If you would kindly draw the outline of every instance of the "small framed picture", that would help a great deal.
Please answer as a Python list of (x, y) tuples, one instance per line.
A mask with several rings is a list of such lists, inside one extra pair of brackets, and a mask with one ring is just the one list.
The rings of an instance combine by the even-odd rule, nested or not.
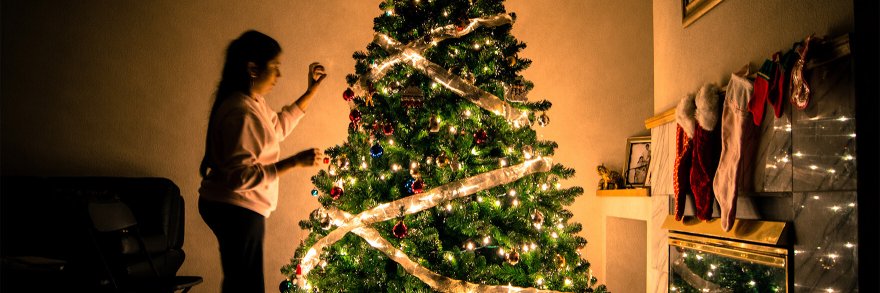
[(648, 173), (651, 156), (651, 136), (640, 136), (638, 137), (631, 137), (627, 139), (626, 155), (627, 154), (624, 166), (625, 176), (625, 186), (632, 187), (644, 186), (648, 177)]

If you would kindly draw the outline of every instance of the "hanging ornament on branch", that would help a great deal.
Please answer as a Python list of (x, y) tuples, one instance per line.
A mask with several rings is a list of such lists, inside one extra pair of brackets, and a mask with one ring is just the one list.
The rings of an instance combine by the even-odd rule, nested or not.
[(401, 96), (401, 105), (406, 108), (410, 109), (423, 106), (424, 100), (424, 94), (419, 87), (412, 86), (408, 86), (404, 91)]
[(538, 124), (542, 127), (543, 127), (547, 126), (550, 122), (550, 119), (546, 112), (542, 112), (542, 113), (537, 119)]
[(519, 253), (515, 250), (513, 250), (509, 253), (508, 253), (506, 257), (509, 264), (514, 265), (515, 265), (520, 261), (520, 257)]
[(370, 148), (370, 151), (371, 157), (376, 158), (378, 158), (382, 156), (384, 152), (384, 150), (381, 145), (377, 142)]
[(512, 83), (504, 83), (503, 85), (505, 92), (505, 99), (510, 102), (521, 103), (525, 102), (529, 99), (527, 97), (528, 91), (523, 81), (518, 79)]
[(482, 145), (486, 143), (489, 139), (487, 131), (484, 129), (480, 129), (473, 134), (474, 138), (474, 142), (478, 145)]
[(432, 114), (429, 121), (429, 131), (433, 133), (439, 132), (440, 128), (439, 122), (439, 118), (436, 114)]

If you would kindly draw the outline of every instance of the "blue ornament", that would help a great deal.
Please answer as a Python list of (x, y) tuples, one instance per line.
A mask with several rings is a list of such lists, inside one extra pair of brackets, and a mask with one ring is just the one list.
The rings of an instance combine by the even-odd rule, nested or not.
[(317, 189), (312, 189), (311, 191), (311, 195), (314, 196), (318, 196), (319, 193)]
[(373, 158), (378, 158), (382, 156), (384, 152), (384, 150), (381, 145), (377, 142), (370, 148), (370, 153)]

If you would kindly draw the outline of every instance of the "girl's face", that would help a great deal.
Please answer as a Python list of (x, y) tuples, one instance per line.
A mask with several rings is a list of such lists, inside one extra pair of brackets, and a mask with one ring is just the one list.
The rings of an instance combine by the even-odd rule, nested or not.
[(264, 96), (270, 93), (279, 77), (281, 77), (280, 64), (281, 55), (280, 54), (268, 62), (265, 69), (258, 73), (256, 79), (255, 77), (250, 93)]

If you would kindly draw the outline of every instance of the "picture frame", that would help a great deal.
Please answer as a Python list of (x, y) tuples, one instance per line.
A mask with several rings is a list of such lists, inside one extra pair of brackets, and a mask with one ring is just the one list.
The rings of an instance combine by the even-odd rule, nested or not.
[(651, 156), (651, 137), (648, 136), (627, 137), (626, 156), (624, 167), (624, 179), (626, 187), (644, 187), (648, 177), (648, 173)]
[(713, 8), (722, 2), (724, 0), (681, 0), (682, 6), (682, 22), (683, 28), (686, 28)]

